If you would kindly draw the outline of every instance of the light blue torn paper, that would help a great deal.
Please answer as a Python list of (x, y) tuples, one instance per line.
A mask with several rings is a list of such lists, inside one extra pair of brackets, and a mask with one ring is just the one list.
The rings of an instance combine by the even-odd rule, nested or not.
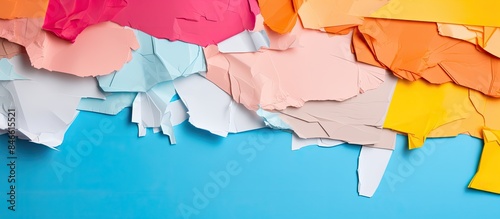
[(125, 64), (123, 68), (108, 75), (102, 76), (98, 76), (99, 86), (106, 92), (146, 92), (159, 83), (172, 80), (181, 76), (187, 76), (194, 73), (202, 72), (206, 72), (206, 65), (203, 51), (200, 46), (179, 41), (172, 42), (165, 39), (158, 39), (138, 30), (134, 31), (141, 47), (132, 53), (133, 57), (131, 61)]
[(94, 112), (111, 115), (116, 115), (125, 108), (132, 106), (132, 103), (137, 94), (136, 92), (117, 92), (113, 93), (105, 93), (106, 96), (105, 99), (91, 98), (82, 98), (78, 106), (78, 110)]
[(0, 60), (0, 81), (8, 81), (20, 79), (27, 79), (23, 77), (15, 72), (13, 65), (10, 63), (8, 59), (4, 58), (3, 58), (1, 59)]

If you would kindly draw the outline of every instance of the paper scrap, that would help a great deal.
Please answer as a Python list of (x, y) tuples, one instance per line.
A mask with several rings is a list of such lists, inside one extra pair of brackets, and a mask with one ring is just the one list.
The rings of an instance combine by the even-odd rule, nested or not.
[[(100, 98), (102, 95), (97, 88), (97, 81), (93, 78), (84, 78), (43, 70), (34, 69), (30, 67), (27, 58), (22, 56), (16, 56), (9, 61), (14, 66), (14, 70), (26, 79), (0, 82), (0, 98), (4, 107), (1, 108), (1, 114), (6, 122), (7, 113), (6, 110), (10, 108), (16, 110), (16, 128), (20, 138), (29, 140), (35, 143), (43, 144), (49, 147), (55, 147), (61, 144), (66, 131), (78, 113), (76, 109), (79, 102), (82, 97)], [(0, 126), (6, 128), (6, 125)]]
[[(207, 78), (231, 95), (235, 101), (241, 103), (249, 109), (256, 110), (260, 107), (266, 110), (282, 110), (289, 106), (300, 107), (307, 101), (316, 100), (335, 100), (342, 101), (353, 97), (368, 90), (378, 87), (384, 80), (386, 73), (383, 69), (356, 62), (354, 56), (351, 52), (351, 35), (337, 36), (330, 37), (326, 34), (316, 31), (303, 29), (299, 22), (292, 33), (300, 40), (299, 46), (285, 52), (272, 49), (262, 49), (256, 53), (219, 53), (213, 52), (213, 48), (204, 49), (207, 59), (208, 69)], [(279, 42), (280, 38), (270, 36), (271, 46), (275, 40)], [(283, 36), (288, 43), (288, 36)]]
[(16, 55), (22, 53), (24, 53), (25, 49), (21, 46), (15, 43), (10, 42), (5, 39), (1, 38), (0, 39), (0, 58), (11, 58)]
[(101, 88), (107, 92), (146, 92), (154, 86), (159, 83), (172, 80), (178, 77), (206, 71), (206, 65), (203, 51), (200, 46), (179, 41), (172, 42), (164, 39), (158, 39), (135, 29), (135, 33), (140, 45), (139, 49), (132, 53), (133, 59), (124, 65), (120, 70), (116, 71), (111, 74), (97, 77)]
[(82, 98), (78, 106), (78, 110), (83, 111), (87, 111), (105, 114), (110, 115), (116, 115), (124, 109), (128, 107), (131, 107), (134, 100), (138, 93), (132, 92), (114, 92), (112, 93), (105, 93), (105, 99), (95, 98)]
[(178, 40), (203, 46), (207, 46), (211, 44), (216, 44), (244, 30), (253, 30), (255, 23), (255, 17), (259, 12), (259, 8), (256, 0), (187, 0), (183, 1), (169, 0), (152, 0), (148, 1), (136, 0), (127, 0), (127, 6), (116, 15), (112, 20), (116, 23), (138, 29), (158, 38), (165, 38), (173, 41)]
[(372, 197), (376, 191), (381, 181), (392, 154), (393, 150), (382, 149), (373, 147), (369, 147), (363, 146), (360, 153), (358, 163), (358, 192), (360, 196)]
[(232, 100), (230, 96), (201, 75), (196, 74), (183, 78), (175, 79), (174, 84), (180, 98), (188, 110), (189, 118), (189, 122), (196, 127), (202, 129), (206, 130), (216, 135), (225, 137), (230, 133), (237, 133), (261, 128), (265, 126), (261, 118), (255, 112), (247, 110), (245, 107)]
[(367, 145), (371, 145), (375, 144), (387, 149), (393, 149), (394, 145), (382, 144), (377, 144), (386, 130), (381, 129), (392, 98), (397, 79), (387, 74), (385, 81), (379, 88), (371, 90), (348, 100), (342, 102), (332, 101), (314, 101), (305, 103), (301, 108), (288, 108), (280, 111), (280, 116), (283, 121), (292, 127), (293, 131), (301, 138), (325, 138), (343, 141), (353, 144)]
[(76, 75), (82, 77), (88, 76), (105, 75), (119, 69), (132, 58), (131, 51), (137, 49), (139, 46), (132, 30), (124, 28), (111, 22), (106, 22), (90, 26), (83, 31), (79, 36), (79, 40), (72, 44), (55, 36), (41, 29), (43, 23), (43, 19), (16, 19), (14, 20), (0, 20), (0, 37), (25, 47), (33, 66), (38, 69), (43, 68), (52, 71), (56, 71)]
[(261, 13), (264, 18), (266, 26), (272, 30), (278, 33), (282, 34), (291, 32), (297, 22), (298, 16), (298, 10), (301, 6), (304, 1), (302, 0), (258, 0), (259, 6)]
[(225, 53), (248, 52), (254, 52), (258, 51), (261, 47), (270, 48), (270, 42), (266, 32), (263, 30), (255, 32), (250, 32), (244, 29), (244, 31), (225, 40), (221, 42), (217, 45), (220, 52)]
[(487, 128), (483, 130), (484, 136), (484, 145), (482, 153), (477, 172), (469, 184), (469, 188), (500, 194), (500, 167), (499, 163), (500, 153), (500, 131), (488, 129)]
[(468, 134), (478, 138), (482, 138), (482, 131), (483, 127), (489, 127), (496, 130), (500, 130), (500, 115), (497, 113), (500, 109), (500, 99), (486, 96), (476, 91), (449, 83), (438, 85), (429, 84), (424, 81), (420, 80), (412, 82), (399, 80), (396, 87), (383, 127), (408, 134), (409, 145), (410, 149), (416, 148), (423, 145), (427, 137), (451, 137), (460, 134)]
[(360, 196), (372, 197), (376, 191), (382, 179), (387, 166), (391, 157), (393, 150), (389, 150), (384, 148), (390, 148), (394, 149), (394, 146), (396, 142), (396, 132), (384, 129), (379, 142), (374, 145), (370, 147), (362, 146), (358, 161), (358, 192)]
[(311, 146), (330, 147), (337, 146), (345, 143), (345, 142), (337, 140), (328, 139), (320, 138), (314, 138), (304, 139), (299, 137), (295, 134), (292, 134), (292, 147), (291, 145), (292, 150), (297, 150), (307, 146)]
[(77, 36), (86, 28), (94, 24), (111, 20), (117, 13), (127, 5), (127, 0), (75, 0), (71, 1), (65, 0), (50, 0), (48, 6), (43, 26), (43, 29), (51, 32), (63, 39), (74, 42)]
[(437, 1), (431, 0), (390, 0), (392, 1), (369, 16), (372, 17), (389, 19), (421, 21), (471, 25), (500, 27), (500, 19), (498, 19), (498, 8), (500, 8), (500, 2), (495, 0), (471, 1), (441, 0)]
[(337, 34), (348, 34), (351, 28), (363, 23), (363, 17), (369, 15), (383, 6), (388, 3), (388, 0), (302, 0), (259, 0), (259, 5), (266, 24), (270, 29), (278, 33), (283, 34), (291, 32), (299, 16), (304, 28), (315, 29)]
[(170, 100), (175, 94), (175, 90), (172, 81), (169, 81), (158, 84), (146, 92), (139, 92), (132, 103), (132, 122), (137, 123), (140, 137), (145, 136), (147, 128), (161, 128), (164, 133), (169, 136), (171, 144), (175, 144), (176, 142), (171, 123), (170, 121), (171, 113), (167, 112), (166, 110)]
[(15, 72), (13, 65), (6, 59), (2, 58), (1, 60), (0, 58), (0, 81), (9, 81), (19, 79), (25, 79), (25, 78)]
[(1, 2), (0, 13), (0, 19), (8, 19), (23, 18), (27, 18), (44, 17), (46, 12), (49, 0), (32, 0), (28, 1), (24, 0), (4, 0)]
[(486, 51), (495, 56), (500, 58), (500, 28), (495, 27), (473, 26), (462, 25), (454, 24), (450, 24), (438, 23), (438, 30), (440, 35), (454, 38), (464, 40), (471, 43), (476, 45), (482, 48)]
[(276, 112), (272, 112), (266, 111), (260, 108), (255, 112), (264, 120), (265, 125), (271, 128), (276, 129), (290, 130), (293, 129), (280, 118), (280, 113)]
[[(392, 70), (394, 74), (401, 78), (414, 81), (420, 78), (424, 78), (431, 83), (438, 84), (453, 82), (460, 85), (477, 90), (487, 95), (500, 98), (500, 77), (496, 77), (500, 69), (500, 59), (489, 54), (477, 50), (474, 45), (461, 40), (440, 36), (434, 23), (395, 20), (373, 19), (366, 18), (364, 24), (358, 27), (361, 34), (355, 34), (354, 37), (363, 37), (364, 39), (353, 40), (355, 50), (358, 61), (369, 63), (373, 62), (374, 58), (368, 58), (375, 53), (375, 58), (384, 66)], [(365, 45), (358, 44), (365, 41)], [(418, 32), (418, 37), (414, 34)]]

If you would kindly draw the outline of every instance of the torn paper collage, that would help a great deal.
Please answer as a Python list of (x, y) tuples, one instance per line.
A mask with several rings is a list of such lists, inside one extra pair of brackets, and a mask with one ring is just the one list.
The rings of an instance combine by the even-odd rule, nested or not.
[(408, 150), (419, 150), (427, 138), (453, 137), (462, 134), (485, 140), (477, 173), (469, 184), (470, 188), (500, 194), (500, 62), (500, 21), (494, 8), (500, 7), (500, 3), (492, 0), (475, 4), (463, 1), (361, 0), (119, 0), (36, 0), (32, 1), (7, 1), (0, 9), (0, 133), (7, 134), (9, 109), (16, 109), (18, 138), (56, 149), (63, 143), (65, 133), (82, 111), (115, 116), (126, 108), (131, 108), (130, 122), (137, 126), (137, 137), (147, 137), (148, 130), (168, 136), (169, 144), (176, 145), (175, 126), (185, 122), (212, 135), (224, 137), (263, 128), (280, 130), (290, 135), (290, 150), (298, 150), (307, 146), (334, 147), (360, 147), (358, 162), (358, 194), (372, 198), (380, 184), (395, 148), (397, 134), (408, 136)]

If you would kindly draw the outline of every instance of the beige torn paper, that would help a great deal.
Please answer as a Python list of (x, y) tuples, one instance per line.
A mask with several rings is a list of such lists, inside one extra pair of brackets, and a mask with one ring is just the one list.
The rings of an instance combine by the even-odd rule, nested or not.
[(395, 77), (386, 73), (385, 81), (379, 88), (368, 91), (363, 94), (348, 100), (342, 102), (334, 101), (314, 101), (305, 103), (301, 108), (288, 108), (280, 112), (280, 118), (291, 127), (294, 132), (301, 138), (325, 138), (338, 140), (353, 144), (366, 145), (376, 145), (388, 149), (393, 149), (393, 145), (377, 144), (380, 140), (383, 131), (382, 126), (384, 122), (387, 111), (389, 107), (397, 80)]
[(0, 58), (11, 58), (16, 55), (22, 53), (24, 53), (25, 50), (24, 49), (22, 46), (15, 43), (9, 42), (8, 40), (1, 38), (0, 39)]

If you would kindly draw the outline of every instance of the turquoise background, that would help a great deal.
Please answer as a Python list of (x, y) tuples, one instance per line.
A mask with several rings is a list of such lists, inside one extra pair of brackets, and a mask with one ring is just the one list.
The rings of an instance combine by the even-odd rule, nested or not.
[[(500, 196), (466, 188), (476, 170), (482, 146), (482, 141), (466, 136), (461, 136), (454, 138), (429, 140), (426, 144), (426, 150), (407, 151), (406, 146), (406, 137), (398, 136), (397, 147), (389, 164), (386, 174), (373, 198), (357, 196), (357, 161), (360, 146), (344, 145), (333, 148), (308, 147), (297, 151), (290, 150), (290, 133), (265, 129), (233, 135), (222, 138), (197, 129), (186, 122), (174, 128), (178, 145), (170, 145), (167, 136), (152, 133), (150, 129), (146, 137), (137, 138), (137, 126), (129, 122), (131, 110), (127, 109), (115, 117), (82, 112), (67, 132), (64, 143), (56, 150), (23, 141), (17, 141), (17, 200), (15, 213), (7, 210), (8, 170), (6, 158), (7, 152), (7, 136), (0, 137), (0, 141), (5, 143), (4, 149), (0, 149), (0, 177), (0, 190), (4, 195), (0, 196), (0, 218), (38, 218), (42, 219), (77, 218), (183, 218), (180, 208), (192, 210), (189, 218), (363, 218), (498, 218), (500, 214)], [(80, 148), (79, 160), (74, 158), (79, 146), (91, 142), (82, 132), (96, 133), (100, 123), (109, 123), (115, 128), (90, 148)], [(214, 179), (209, 175), (226, 169), (228, 164), (234, 174), (215, 192)], [(201, 191), (208, 186), (210, 197), (194, 206), (193, 200), (196, 196), (194, 191)], [(73, 153), (72, 160), (66, 160)]]

